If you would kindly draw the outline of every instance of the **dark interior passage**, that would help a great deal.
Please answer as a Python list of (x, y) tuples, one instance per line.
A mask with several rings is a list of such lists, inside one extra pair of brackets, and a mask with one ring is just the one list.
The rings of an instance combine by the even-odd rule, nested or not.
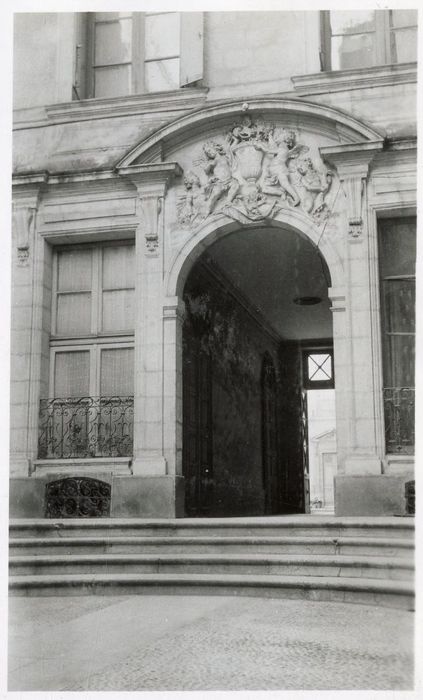
[[(327, 295), (328, 275), (324, 262), (312, 244), (291, 231), (261, 229), (232, 234), (214, 244), (191, 269), (184, 291), (186, 310), (183, 339), (183, 421), (183, 464), (186, 493), (186, 514), (193, 516), (232, 516), (303, 512), (307, 509), (308, 490), (304, 451), (306, 422), (304, 418), (305, 393), (302, 384), (302, 346), (311, 339), (331, 339), (331, 317)], [(297, 302), (306, 297), (318, 297), (320, 302), (310, 306)]]

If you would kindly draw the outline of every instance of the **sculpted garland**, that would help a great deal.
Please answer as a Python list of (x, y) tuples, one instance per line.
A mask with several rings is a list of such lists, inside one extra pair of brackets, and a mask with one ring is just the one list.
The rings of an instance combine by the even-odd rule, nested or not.
[(332, 173), (316, 165), (308, 154), (309, 147), (297, 142), (297, 136), (293, 130), (275, 128), (267, 125), (259, 118), (254, 121), (247, 115), (231, 129), (224, 144), (213, 141), (203, 143), (201, 158), (193, 163), (194, 167), (184, 177), (184, 195), (180, 197), (178, 208), (178, 222), (182, 227), (194, 226), (213, 214), (222, 213), (242, 223), (249, 223), (273, 216), (283, 207), (298, 207), (318, 222), (327, 217), (329, 212), (325, 199), (332, 184)]

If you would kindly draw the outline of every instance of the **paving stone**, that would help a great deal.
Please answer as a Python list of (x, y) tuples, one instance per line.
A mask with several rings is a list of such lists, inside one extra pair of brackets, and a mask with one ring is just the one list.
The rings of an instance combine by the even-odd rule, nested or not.
[[(48, 598), (12, 599), (9, 613), (12, 641), (11, 656), (19, 654), (19, 639), (23, 649), (37, 648), (38, 658), (25, 657), (25, 663), (10, 665), (9, 690), (127, 691), (160, 690), (405, 690), (413, 688), (413, 614), (407, 611), (341, 603), (272, 599), (201, 596), (163, 596)], [(78, 658), (74, 645), (79, 633), (85, 645)], [(116, 629), (116, 620), (121, 620), (120, 629)]]

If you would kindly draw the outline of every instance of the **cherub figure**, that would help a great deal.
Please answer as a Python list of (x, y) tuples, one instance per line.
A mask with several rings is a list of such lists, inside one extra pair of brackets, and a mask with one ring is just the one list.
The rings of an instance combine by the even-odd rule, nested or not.
[(255, 148), (273, 156), (273, 158), (267, 167), (263, 180), (262, 191), (267, 194), (275, 195), (281, 195), (280, 188), (292, 199), (293, 206), (297, 206), (300, 202), (300, 197), (291, 183), (289, 179), (289, 161), (296, 158), (303, 152), (308, 150), (307, 146), (296, 144), (296, 137), (294, 131), (284, 129), (281, 135), (275, 138), (273, 133), (269, 133), (268, 143), (256, 142), (254, 144)]
[(202, 165), (204, 171), (208, 177), (208, 182), (205, 187), (204, 192), (207, 203), (206, 208), (206, 215), (210, 214), (221, 197), (226, 194), (226, 201), (232, 202), (239, 190), (240, 186), (239, 182), (232, 176), (232, 169), (228, 155), (224, 147), (219, 143), (209, 142), (203, 145), (203, 151), (206, 157), (206, 161)]
[(178, 206), (178, 219), (180, 224), (185, 225), (191, 224), (201, 213), (201, 197), (202, 199), (201, 185), (199, 179), (195, 173), (189, 172), (184, 176), (185, 194), (180, 199)]
[(309, 156), (301, 159), (297, 161), (298, 183), (298, 187), (302, 190), (301, 197), (302, 206), (307, 213), (316, 214), (320, 212), (324, 208), (325, 204), (324, 198), (331, 185), (332, 179), (332, 173), (328, 170), (325, 176), (316, 169), (313, 162)]

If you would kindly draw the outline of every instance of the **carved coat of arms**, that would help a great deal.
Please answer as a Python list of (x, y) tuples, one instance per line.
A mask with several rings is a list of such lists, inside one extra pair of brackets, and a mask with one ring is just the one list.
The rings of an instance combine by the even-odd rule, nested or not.
[(242, 223), (250, 223), (274, 216), (280, 208), (298, 207), (318, 221), (327, 217), (328, 211), (325, 199), (332, 182), (332, 173), (312, 160), (309, 154), (309, 147), (297, 142), (297, 134), (292, 130), (266, 125), (260, 117), (254, 120), (246, 114), (240, 122), (231, 128), (224, 143), (210, 141), (203, 144), (201, 157), (193, 163), (192, 169), (184, 174), (184, 194), (180, 197), (178, 207), (178, 223), (185, 227), (197, 224), (213, 214), (222, 213)]

